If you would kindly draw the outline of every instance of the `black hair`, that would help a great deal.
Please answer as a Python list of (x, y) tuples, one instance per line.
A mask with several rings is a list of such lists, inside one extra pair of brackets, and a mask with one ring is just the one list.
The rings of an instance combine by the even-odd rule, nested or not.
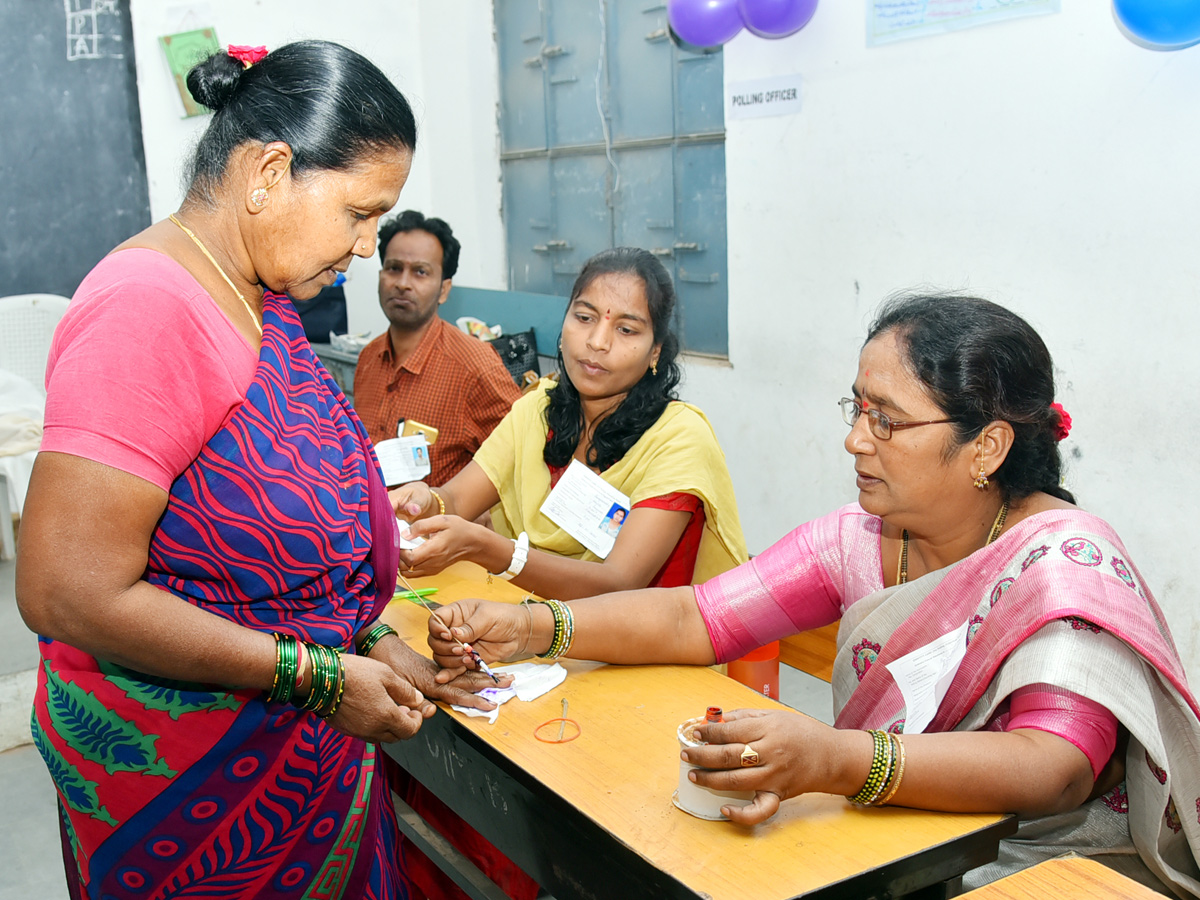
[(233, 150), (246, 143), (281, 141), (292, 147), (291, 173), (299, 177), (309, 170), (344, 170), (352, 168), (366, 153), (388, 149), (416, 150), (416, 124), (410, 105), (401, 93), (375, 65), (354, 51), (334, 43), (314, 40), (286, 44), (248, 68), (222, 50), (190, 69), (185, 83), (195, 100), (215, 112), (192, 156), (188, 193), (211, 202), (213, 187), (221, 182)]
[(1056, 396), (1051, 355), (1037, 332), (1020, 316), (990, 301), (957, 294), (900, 294), (886, 300), (868, 331), (867, 342), (887, 333), (895, 333), (908, 366), (953, 425), (954, 441), (948, 453), (977, 438), (990, 421), (1007, 421), (1014, 430), (1013, 443), (1004, 461), (990, 477), (1006, 502), (1018, 501), (1040, 491), (1073, 503), (1075, 497), (1061, 485), (1062, 465), (1056, 434), (1060, 424), (1058, 412), (1051, 407)]
[[(670, 401), (678, 399), (675, 392), (682, 375), (677, 360), (679, 345), (673, 324), (676, 295), (669, 274), (657, 257), (643, 249), (622, 247), (600, 252), (587, 261), (575, 282), (570, 297), (571, 303), (599, 277), (608, 274), (628, 274), (638, 278), (644, 287), (655, 343), (661, 345), (656, 372), (648, 369), (618, 406), (594, 425), (591, 442), (586, 452), (586, 464), (603, 471), (617, 462), (662, 415)], [(573, 457), (584, 428), (584, 418), (579, 394), (567, 375), (560, 345), (557, 358), (560, 377), (558, 386), (549, 392), (549, 403), (545, 415), (550, 434), (543, 453), (544, 461), (555, 467), (566, 466)]]
[(449, 224), (442, 219), (434, 217), (425, 217), (421, 212), (414, 210), (407, 210), (382, 223), (379, 231), (378, 248), (381, 262), (385, 262), (387, 246), (397, 233), (419, 230), (427, 232), (438, 240), (442, 248), (442, 279), (451, 279), (457, 270), (461, 244), (455, 237)]

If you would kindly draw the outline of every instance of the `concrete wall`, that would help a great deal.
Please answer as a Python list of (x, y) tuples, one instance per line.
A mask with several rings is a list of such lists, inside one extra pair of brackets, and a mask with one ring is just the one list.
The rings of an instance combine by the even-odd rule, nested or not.
[[(825, 0), (805, 30), (778, 42), (742, 34), (725, 49), (726, 82), (800, 73), (804, 107), (796, 116), (728, 121), (727, 165), (730, 256), (729, 363), (689, 361), (685, 395), (710, 413), (729, 456), (750, 548), (758, 552), (791, 527), (855, 497), (851, 462), (841, 447), (845, 431), (835, 405), (853, 380), (857, 350), (873, 307), (892, 290), (922, 285), (969, 289), (1005, 304), (1031, 319), (1056, 356), (1061, 400), (1076, 420), (1066, 444), (1069, 485), (1083, 504), (1114, 523), (1164, 607), (1194, 683), (1200, 680), (1200, 620), (1188, 574), (1200, 497), (1200, 416), (1190, 411), (1200, 265), (1196, 161), (1200, 154), (1200, 48), (1162, 54), (1135, 47), (1118, 32), (1106, 2), (1065, 3), (1061, 13), (867, 50), (862, 2)], [(355, 46), (380, 64), (414, 100), (424, 128), (416, 166), (400, 202), (445, 216), (464, 237), (463, 285), (505, 287), (495, 111), (497, 91), (490, 5), (478, 0), (364, 0), (330, 16), (326, 3), (214, 0), (198, 5), (224, 42), (277, 44), (298, 37), (323, 36)], [(179, 203), (178, 162), (199, 121), (181, 122), (156, 42), (182, 8), (135, 0), (133, 9), (153, 212), (160, 218)], [(356, 263), (350, 288), (352, 329), (383, 328), (374, 299), (375, 264)]]
[[(183, 195), (183, 162), (209, 120), (208, 115), (186, 119), (157, 38), (163, 35), (214, 25), (220, 43), (277, 46), (291, 41), (317, 38), (339, 42), (364, 54), (389, 75), (412, 103), (418, 122), (418, 148), (410, 177), (396, 209), (415, 208), (447, 219), (463, 243), (458, 280), (473, 287), (506, 288), (496, 113), (498, 94), (496, 54), (490, 8), (477, 0), (360, 0), (334, 10), (323, 0), (211, 0), (195, 3), (165, 3), (160, 0), (131, 0), (141, 110), (153, 219), (159, 219), (178, 208)], [(378, 334), (387, 327), (378, 305), (375, 282), (379, 268), (377, 259), (353, 261), (346, 290), (350, 330)]]
[(759, 550), (790, 527), (855, 497), (851, 460), (841, 447), (845, 431), (834, 402), (848, 392), (865, 326), (879, 299), (897, 289), (928, 284), (974, 291), (1020, 312), (1039, 330), (1055, 357), (1060, 398), (1076, 424), (1066, 443), (1067, 484), (1084, 506), (1113, 522), (1164, 608), (1194, 684), (1200, 679), (1200, 620), (1189, 563), (1198, 537), (1200, 418), (1184, 410), (1196, 383), (1193, 342), (1200, 325), (1196, 287), (1200, 280), (1198, 179), (1194, 162), (1200, 152), (1200, 48), (1162, 54), (1135, 47), (1117, 31), (1107, 3), (1064, 3), (1062, 13), (872, 49), (864, 47), (864, 4), (825, 1), (808, 27), (788, 39), (767, 42), (744, 33), (725, 48), (725, 82), (798, 72), (803, 78), (803, 109), (798, 115), (727, 122), (728, 223), (730, 246), (730, 368), (692, 364), (687, 392), (711, 414), (726, 446), (751, 549)]

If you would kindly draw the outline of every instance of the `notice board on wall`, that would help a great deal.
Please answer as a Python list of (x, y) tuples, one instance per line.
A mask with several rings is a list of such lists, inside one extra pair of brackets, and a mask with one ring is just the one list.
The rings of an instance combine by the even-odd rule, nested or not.
[(70, 296), (91, 267), (115, 246), (147, 226), (150, 220), (148, 188), (137, 92), (133, 40), (128, 0), (24, 0), (0, 5), (0, 103), (0, 295), (43, 292)]

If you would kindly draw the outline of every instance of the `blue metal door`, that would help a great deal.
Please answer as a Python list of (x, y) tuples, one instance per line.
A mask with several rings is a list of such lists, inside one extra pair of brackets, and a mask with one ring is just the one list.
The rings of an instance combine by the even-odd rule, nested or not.
[(722, 54), (695, 54), (679, 49), (669, 40), (665, 4), (642, 0), (494, 0), (500, 62), (502, 161), (511, 289), (566, 295), (585, 260), (599, 250), (618, 245), (641, 246), (655, 253), (673, 273), (679, 297), (682, 343), (689, 351), (725, 355), (728, 347), (726, 221)]

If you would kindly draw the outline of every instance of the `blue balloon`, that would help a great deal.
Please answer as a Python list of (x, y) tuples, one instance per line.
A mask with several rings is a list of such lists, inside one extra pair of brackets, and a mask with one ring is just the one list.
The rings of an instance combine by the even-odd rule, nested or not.
[(670, 26), (683, 42), (702, 48), (713, 47), (726, 43), (742, 30), (743, 24), (738, 8), (737, 0), (668, 0), (667, 12)]
[(1200, 2), (1196, 0), (1114, 0), (1114, 13), (1123, 30), (1135, 42), (1154, 49), (1170, 50), (1183, 48), (1200, 42)]

